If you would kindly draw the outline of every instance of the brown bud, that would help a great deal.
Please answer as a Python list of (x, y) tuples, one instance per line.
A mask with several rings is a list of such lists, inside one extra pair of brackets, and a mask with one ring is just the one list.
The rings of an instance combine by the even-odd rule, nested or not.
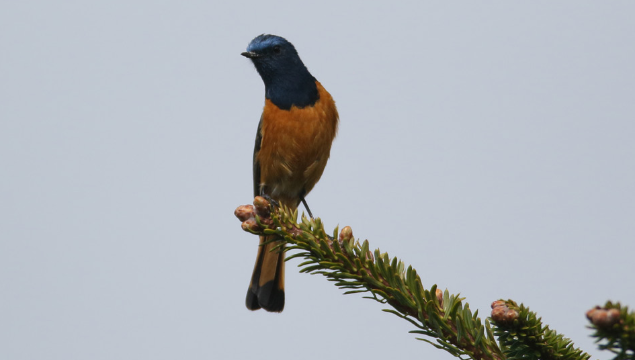
[(512, 322), (518, 318), (518, 316), (519, 316), (517, 311), (512, 309), (508, 309), (504, 316), (505, 317), (505, 321), (510, 322)]
[(350, 226), (345, 226), (340, 232), (339, 236), (339, 240), (340, 242), (347, 241), (351, 240), (353, 238), (353, 234), (352, 229)]
[(607, 310), (602, 310), (606, 312), (606, 318), (605, 318), (603, 323), (597, 324), (595, 325), (605, 327), (610, 327), (614, 325), (619, 321), (620, 321), (620, 311), (616, 309), (611, 309)]
[(609, 310), (608, 311), (608, 315), (615, 324), (620, 317), (620, 311), (617, 309), (613, 308)]
[(498, 300), (491, 303), (492, 310), (491, 316), (494, 321), (501, 323), (511, 323), (518, 318), (519, 314), (518, 314), (517, 310), (511, 309), (509, 308), (504, 300)]
[(253, 232), (257, 232), (262, 230), (258, 225), (254, 217), (248, 219), (241, 224), (242, 229), (246, 231)]
[(254, 206), (250, 205), (242, 205), (237, 208), (236, 209), (234, 213), (237, 218), (242, 222), (243, 222), (252, 217), (254, 217)]
[(270, 214), (270, 204), (268, 200), (261, 196), (256, 196), (254, 200), (254, 203), (256, 214), (261, 217), (268, 217)]
[(603, 328), (610, 327), (619, 322), (620, 320), (620, 311), (617, 309), (606, 309), (597, 307), (587, 312), (587, 316), (589, 319), (595, 326)]
[(505, 306), (505, 301), (501, 300), (496, 300), (498, 301), (494, 301), (491, 305), (492, 310), (493, 309), (497, 307)]
[(505, 320), (506, 307), (496, 307), (492, 310), (491, 314), (491, 318), (496, 322), (504, 322)]
[(436, 294), (435, 294), (438, 301), (441, 306), (443, 306), (443, 300), (444, 296), (443, 291), (437, 288), (436, 290)]
[(588, 311), (587, 311), (586, 315), (589, 320), (591, 320), (593, 319), (593, 315), (599, 310), (602, 309), (598, 306), (596, 306), (596, 307)]
[(591, 322), (595, 325), (599, 327), (605, 327), (609, 324), (607, 311), (604, 309), (599, 309), (593, 313), (592, 316)]

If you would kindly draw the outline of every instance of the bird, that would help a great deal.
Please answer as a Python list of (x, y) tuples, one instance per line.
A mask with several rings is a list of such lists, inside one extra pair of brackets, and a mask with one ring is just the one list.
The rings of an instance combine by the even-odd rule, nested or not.
[[(276, 35), (262, 34), (252, 40), (241, 54), (252, 61), (265, 86), (265, 104), (257, 129), (253, 157), (253, 178), (254, 196), (263, 196), (271, 200), (274, 204), (283, 205), (294, 211), (302, 201), (311, 219), (313, 217), (305, 199), (322, 175), (329, 158), (332, 144), (337, 133), (339, 117), (332, 95), (311, 74), (300, 58), (293, 44), (284, 38)], [(274, 236), (260, 236), (256, 260), (246, 298), (246, 307), (251, 310), (263, 309), (270, 312), (282, 312), (285, 302), (284, 277), (284, 248), (270, 251), (280, 243)]]

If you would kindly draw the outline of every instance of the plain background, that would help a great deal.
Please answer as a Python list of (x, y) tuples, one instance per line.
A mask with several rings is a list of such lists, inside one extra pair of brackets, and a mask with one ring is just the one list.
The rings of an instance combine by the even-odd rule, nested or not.
[(350, 2), (78, 1), (3, 1), (0, 10), (0, 359), (187, 359), (452, 358), (406, 332), (413, 326), (379, 310), (383, 306), (355, 295), (346, 296), (322, 277), (297, 273), (297, 259), (287, 266), (287, 305), (282, 315), (247, 311), (243, 302), (255, 258), (257, 238), (241, 231), (233, 209), (252, 200), (251, 167), (253, 140), (263, 103), (264, 87), (252, 64), (240, 55), (252, 38), (264, 32), (284, 36), (294, 43), (306, 65), (337, 100), (342, 123), (325, 174), (307, 200), (330, 232), (337, 224), (353, 226), (354, 234), (418, 269), (425, 285), (460, 293), (482, 317), (489, 316), (491, 301), (510, 298), (528, 305), (550, 325), (595, 357), (608, 360), (611, 354), (599, 352), (589, 336), (585, 311), (610, 299), (635, 307), (635, 20), (635, 2), (621, 1)]

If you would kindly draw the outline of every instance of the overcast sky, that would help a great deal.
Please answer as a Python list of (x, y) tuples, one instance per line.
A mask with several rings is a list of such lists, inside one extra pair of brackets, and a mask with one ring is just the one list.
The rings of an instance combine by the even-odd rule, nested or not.
[(342, 122), (324, 176), (307, 199), (314, 214), (322, 218), (329, 232), (337, 225), (351, 225), (356, 236), (416, 267), (426, 287), (435, 285), (461, 295), (483, 317), (489, 315), (491, 301), (510, 298), (530, 306), (549, 325), (600, 360), (612, 355), (597, 351), (584, 312), (610, 299), (635, 307), (635, 3), (629, 1), (341, 2), (95, 1), (3, 1), (0, 9), (0, 359), (308, 359), (453, 358), (406, 333), (412, 325), (380, 310), (383, 306), (355, 295), (346, 296), (322, 277), (297, 273), (297, 259), (287, 265), (287, 303), (283, 314), (247, 311), (244, 300), (256, 254), (257, 238), (242, 231), (232, 211), (252, 201), (251, 159), (255, 132), (264, 101), (264, 87), (252, 64), (240, 55), (252, 38), (262, 33), (281, 35), (294, 43), (307, 67), (335, 98)]

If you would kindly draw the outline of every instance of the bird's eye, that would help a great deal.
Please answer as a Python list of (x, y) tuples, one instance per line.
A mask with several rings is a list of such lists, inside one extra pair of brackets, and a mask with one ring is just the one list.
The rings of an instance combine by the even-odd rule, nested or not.
[(279, 54), (281, 51), (281, 50), (280, 46), (277, 45), (273, 47), (273, 51), (275, 54)]

